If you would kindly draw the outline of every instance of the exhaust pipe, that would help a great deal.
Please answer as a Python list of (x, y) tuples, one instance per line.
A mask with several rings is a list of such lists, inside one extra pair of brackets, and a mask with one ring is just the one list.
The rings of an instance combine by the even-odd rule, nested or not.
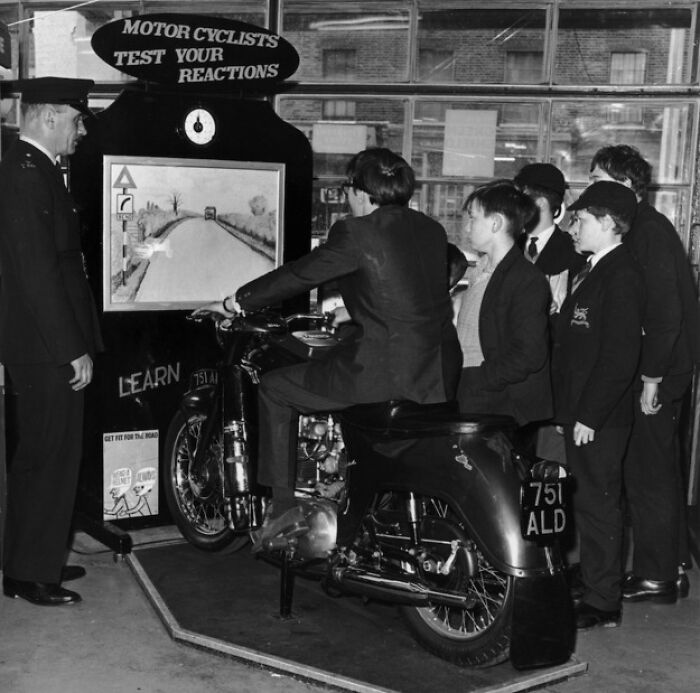
[(350, 567), (337, 567), (331, 571), (331, 580), (344, 592), (396, 604), (420, 607), (439, 605), (455, 607), (465, 609), (473, 606), (474, 600), (465, 595), (461, 595), (451, 592), (432, 589), (422, 583), (399, 577), (390, 578), (382, 575)]

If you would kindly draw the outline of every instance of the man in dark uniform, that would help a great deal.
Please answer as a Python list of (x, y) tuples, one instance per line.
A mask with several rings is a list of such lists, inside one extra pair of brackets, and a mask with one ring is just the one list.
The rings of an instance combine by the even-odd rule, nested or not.
[(642, 352), (635, 385), (636, 389), (635, 418), (625, 464), (625, 491), (633, 529), (633, 554), (632, 573), (627, 576), (623, 589), (623, 598), (630, 601), (650, 600), (659, 603), (674, 603), (678, 595), (687, 596), (689, 583), (682, 564), (690, 562), (679, 446), (679, 421), (682, 402), (691, 384), (695, 364), (700, 362), (700, 313), (689, 261), (679, 237), (671, 222), (646, 201), (647, 188), (651, 181), (651, 167), (636, 149), (626, 144), (604, 147), (596, 153), (591, 164), (591, 180), (614, 180), (630, 188), (639, 200), (633, 226), (623, 241), (643, 271), (647, 298), (643, 324)]
[(571, 292), (564, 302), (556, 326), (552, 358), (552, 376), (555, 392), (556, 420), (563, 424), (567, 461), (577, 482), (573, 498), (575, 520), (580, 539), (580, 563), (583, 588), (580, 601), (576, 606), (576, 626), (582, 630), (595, 626), (612, 627), (618, 625), (621, 617), (622, 549), (623, 530), (622, 497), (623, 459), (633, 420), (633, 385), (641, 343), (641, 325), (644, 295), (641, 273), (621, 240), (629, 228), (636, 210), (636, 197), (627, 187), (606, 181), (592, 184), (569, 209), (575, 212), (572, 227), (577, 248), (591, 254), (585, 267), (573, 281)]
[(94, 353), (102, 347), (96, 310), (83, 266), (78, 215), (57, 162), (58, 157), (72, 154), (85, 131), (82, 118), (88, 113), (87, 94), (93, 81), (46, 77), (21, 82), (22, 122), (19, 141), (9, 150), (0, 163), (0, 264), (3, 268), (0, 295), (0, 358), (6, 366), (16, 398), (16, 447), (9, 463), (8, 498), (3, 564), (3, 587), (5, 596), (20, 597), (38, 605), (63, 605), (80, 601), (80, 595), (62, 587), (60, 583), (83, 576), (84, 568), (64, 565), (82, 452), (84, 388), (92, 381)]

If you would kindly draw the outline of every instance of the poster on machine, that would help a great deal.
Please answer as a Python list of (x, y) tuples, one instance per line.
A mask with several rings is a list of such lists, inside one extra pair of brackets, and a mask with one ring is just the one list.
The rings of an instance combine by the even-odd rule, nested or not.
[(110, 521), (131, 519), (158, 514), (158, 450), (159, 430), (150, 430), (103, 433), (103, 520)]

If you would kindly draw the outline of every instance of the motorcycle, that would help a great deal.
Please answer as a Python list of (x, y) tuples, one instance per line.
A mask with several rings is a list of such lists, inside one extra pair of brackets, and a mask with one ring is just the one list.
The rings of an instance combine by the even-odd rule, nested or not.
[[(290, 616), (295, 574), (316, 577), (328, 593), (360, 596), (398, 605), (415, 640), (431, 653), (460, 666), (483, 667), (509, 660), (518, 669), (555, 665), (569, 660), (574, 642), (573, 612), (558, 540), (567, 529), (567, 471), (558, 463), (533, 458), (514, 447), (514, 424), (508, 417), (459, 415), (452, 404), (419, 405), (411, 402), (396, 401), (354, 406), (341, 412), (300, 416), (296, 494), (304, 514), (303, 528), (292, 526), (269, 541), (260, 555), (281, 567), (280, 616)], [(187, 540), (201, 550), (237, 551), (248, 543), (250, 532), (261, 527), (268, 501), (265, 489), (256, 485), (257, 415), (256, 385), (267, 370), (324, 356), (338, 343), (327, 316), (300, 313), (285, 318), (276, 313), (264, 312), (225, 317), (211, 315), (223, 356), (217, 368), (194, 371), (190, 387), (170, 425), (166, 440), (166, 498), (172, 517)]]

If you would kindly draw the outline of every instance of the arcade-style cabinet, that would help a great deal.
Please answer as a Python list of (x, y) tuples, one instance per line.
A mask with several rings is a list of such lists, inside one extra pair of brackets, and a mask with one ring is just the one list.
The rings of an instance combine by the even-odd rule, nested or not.
[(95, 382), (88, 392), (85, 450), (79, 493), (79, 526), (120, 553), (129, 553), (131, 542), (125, 530), (168, 522), (163, 492), (163, 447), (170, 419), (194, 369), (213, 364), (218, 354), (208, 327), (185, 319), (195, 306), (227, 296), (246, 281), (310, 250), (312, 155), (307, 137), (275, 114), (266, 95), (298, 66), (298, 55), (291, 45), (265, 29), (221, 18), (191, 15), (151, 14), (117, 20), (99, 29), (92, 38), (94, 51), (113, 66), (139, 79), (87, 125), (88, 134), (71, 160), (70, 184), (83, 219), (86, 266), (99, 308), (106, 350), (96, 361)]

